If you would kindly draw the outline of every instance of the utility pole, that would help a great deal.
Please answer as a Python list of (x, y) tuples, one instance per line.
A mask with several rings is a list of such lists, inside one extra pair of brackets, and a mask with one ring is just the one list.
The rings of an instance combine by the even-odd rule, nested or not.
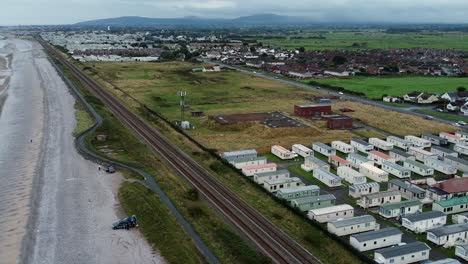
[(181, 125), (184, 120), (185, 106), (185, 101), (186, 91), (183, 91), (182, 89), (178, 91), (177, 95), (181, 98), (180, 100), (181, 116), (181, 121), (180, 119)]

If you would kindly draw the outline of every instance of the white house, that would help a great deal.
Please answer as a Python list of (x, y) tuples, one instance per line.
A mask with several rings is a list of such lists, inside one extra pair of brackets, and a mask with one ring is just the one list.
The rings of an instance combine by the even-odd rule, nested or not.
[(253, 179), (257, 184), (263, 185), (263, 183), (267, 180), (279, 180), (286, 179), (290, 177), (290, 174), (288, 170), (277, 170), (275, 171), (262, 173), (258, 173), (254, 174)]
[(381, 169), (399, 178), (409, 178), (411, 175), (411, 171), (408, 169), (395, 163), (387, 161), (386, 161), (382, 163)]
[(392, 179), (391, 181), (390, 179), (388, 186), (388, 190), (397, 191), (405, 198), (409, 200), (417, 199), (418, 200), (423, 200), (425, 197), (425, 190), (409, 182), (404, 182), (400, 180), (396, 179)]
[(432, 204), (432, 210), (435, 211), (439, 211), (443, 212), (447, 214), (455, 214), (464, 212), (468, 211), (468, 196), (459, 196), (461, 197), (457, 197), (451, 198), (446, 200), (436, 201)]
[(410, 135), (407, 136), (406, 135), (404, 139), (409, 142), (413, 145), (417, 147), (423, 148), (427, 148), (431, 146), (431, 141), (418, 137)]
[(372, 165), (374, 165), (374, 162), (371, 160), (363, 156), (356, 153), (350, 153), (346, 158), (346, 160), (350, 162), (352, 167), (359, 169), (360, 164), (366, 163)]
[(464, 213), (452, 215), (452, 222), (455, 223), (459, 224), (464, 223), (468, 223), (468, 212), (466, 212)]
[(465, 261), (468, 262), (468, 243), (464, 243), (466, 244), (458, 245), (456, 246), (455, 251), (455, 255)]
[(337, 175), (346, 181), (352, 184), (357, 184), (366, 183), (366, 181), (367, 181), (365, 176), (349, 167), (345, 166), (341, 166), (337, 168)]
[(429, 140), (432, 144), (440, 146), (445, 145), (447, 145), (448, 141), (447, 140), (435, 135), (428, 133), (423, 133), (421, 137), (422, 138), (426, 140)]
[(462, 145), (458, 144), (454, 146), (454, 150), (459, 153), (464, 155), (468, 155), (468, 146), (466, 145)]
[(357, 139), (351, 139), (350, 144), (352, 146), (357, 150), (364, 153), (368, 152), (374, 149), (374, 146), (367, 142), (363, 140)]
[(309, 211), (308, 214), (309, 219), (314, 220), (321, 223), (325, 223), (339, 219), (341, 219), (350, 218), (354, 216), (354, 209), (351, 205), (345, 204), (340, 204), (342, 205), (337, 205), (330, 207), (315, 209)]
[(234, 159), (247, 158), (256, 158), (257, 156), (257, 151), (254, 149), (246, 149), (248, 150), (243, 150), (235, 151), (225, 152), (221, 154), (221, 157), (229, 161)]
[(444, 173), (444, 174), (453, 175), (457, 173), (457, 168), (454, 166), (450, 164), (444, 162), (440, 160), (435, 157), (436, 158), (428, 158), (424, 160), (424, 163), (425, 165), (430, 167), (437, 171)]
[(461, 138), (466, 141), (467, 139), (468, 141), (468, 132), (467, 132), (460, 130), (461, 131), (457, 131), (455, 134), (455, 135), (460, 137)]
[(440, 137), (445, 139), (449, 142), (455, 144), (459, 144), (459, 143), (464, 141), (461, 137), (454, 134), (443, 132), (442, 132), (438, 134)]
[(380, 186), (378, 183), (374, 182), (368, 182), (370, 183), (355, 184), (349, 187), (349, 196), (350, 196), (354, 198), (359, 198), (364, 195), (375, 193), (378, 193), (380, 190)]
[(288, 201), (295, 199), (314, 196), (318, 196), (320, 193), (320, 189), (318, 186), (314, 185), (307, 185), (309, 186), (305, 186), (294, 188), (288, 188), (280, 189), (276, 194), (277, 197)]
[(401, 218), (403, 227), (404, 227), (416, 233), (423, 233), (428, 230), (440, 227), (445, 225), (447, 220), (447, 216), (443, 212), (435, 211), (428, 211), (420, 213), (411, 215), (406, 215)]
[(444, 158), (444, 162), (451, 164), (457, 167), (458, 170), (464, 171), (468, 171), (468, 160), (451, 156), (445, 156)]
[(434, 153), (426, 151), (423, 149), (415, 147), (410, 147), (408, 151), (408, 153), (414, 156), (415, 156), (416, 160), (418, 160), (424, 162), (424, 160), (428, 158), (435, 157), (437, 158), (437, 155)]
[(387, 151), (393, 149), (393, 144), (390, 143), (384, 140), (377, 138), (369, 138), (369, 143), (375, 147), (376, 149), (385, 150)]
[(434, 174), (434, 169), (427, 166), (419, 162), (410, 160), (405, 160), (403, 164), (403, 167), (410, 169), (413, 172), (422, 176), (430, 176)]
[(334, 187), (341, 186), (341, 178), (326, 170), (319, 168), (313, 170), (313, 177), (317, 179), (323, 183), (330, 187)]
[(388, 136), (387, 138), (387, 142), (391, 144), (396, 147), (406, 150), (411, 146), (412, 146), (412, 143), (409, 142), (402, 138), (401, 138), (394, 136)]
[(243, 167), (242, 170), (243, 174), (247, 176), (252, 176), (257, 173), (272, 172), (277, 170), (277, 164), (275, 163), (266, 163), (268, 164), (263, 164), (247, 166)]
[(401, 202), (393, 203), (389, 203), (381, 205), (379, 209), (379, 215), (380, 215), (385, 218), (396, 218), (401, 217), (406, 215), (410, 215), (414, 214), (419, 213), (422, 211), (422, 203), (418, 200), (406, 200)]
[(295, 177), (294, 177), (289, 178), (276, 180), (267, 180), (263, 183), (263, 187), (268, 191), (274, 193), (282, 189), (287, 189), (300, 187), (305, 185), (299, 178)]
[(292, 151), (297, 154), (305, 158), (305, 157), (313, 155), (313, 150), (303, 145), (299, 144), (296, 144), (292, 145)]
[(343, 236), (375, 230), (379, 228), (379, 225), (374, 217), (369, 215), (361, 215), (363, 216), (358, 216), (346, 219), (340, 219), (332, 221), (327, 223), (327, 228), (329, 232), (338, 236)]
[(403, 161), (407, 159), (415, 160), (415, 157), (408, 153), (394, 148), (395, 149), (393, 149), (389, 151), (389, 155), (397, 161)]
[(374, 261), (379, 264), (404, 264), (420, 262), (421, 261), (428, 260), (431, 248), (423, 242), (414, 242), (408, 244), (402, 245), (381, 249), (376, 250), (374, 253)]
[(309, 172), (315, 169), (320, 168), (329, 171), (330, 169), (330, 165), (327, 163), (313, 156), (308, 156), (304, 158), (304, 163), (300, 165), (302, 169)]
[(281, 146), (275, 145), (271, 147), (271, 153), (283, 160), (287, 160), (296, 158), (297, 156), (297, 154)]
[(400, 244), (402, 241), (402, 237), (403, 233), (399, 229), (392, 227), (382, 229), (358, 234), (351, 235), (349, 240), (351, 245), (352, 246), (361, 252), (375, 249), (388, 247)]
[(431, 148), (431, 152), (435, 154), (440, 158), (444, 158), (446, 156), (451, 156), (458, 157), (458, 153), (456, 151), (450, 150), (450, 149), (438, 146), (432, 146)]
[(396, 161), (395, 159), (388, 155), (378, 151), (374, 150), (373, 150), (369, 152), (368, 157), (371, 161), (372, 159), (376, 164), (381, 165), (386, 161), (389, 162), (395, 163)]
[(312, 145), (313, 150), (325, 156), (336, 155), (336, 150), (333, 148), (323, 143), (319, 142), (314, 142)]
[(337, 150), (343, 153), (349, 154), (354, 152), (354, 147), (349, 144), (346, 143), (341, 141), (332, 141), (331, 144), (332, 147)]
[(455, 245), (468, 243), (468, 224), (462, 223), (464, 224), (456, 224), (444, 226), (429, 230), (427, 230), (427, 240), (435, 244), (440, 246), (444, 245), (450, 247)]
[(388, 180), (388, 172), (386, 172), (374, 166), (369, 164), (363, 163), (364, 164), (360, 164), (359, 172), (372, 180), (378, 182), (387, 182)]
[(344, 166), (351, 167), (351, 163), (348, 161), (342, 158), (337, 155), (330, 155), (328, 158), (328, 163), (332, 165), (333, 168), (336, 168), (340, 166)]
[(364, 195), (357, 201), (357, 204), (364, 208), (368, 208), (380, 206), (387, 203), (396, 203), (401, 201), (401, 194), (397, 191), (386, 191), (382, 192)]
[(263, 157), (247, 158), (242, 158), (230, 160), (229, 163), (231, 164), (238, 169), (241, 169), (246, 166), (251, 166), (255, 165), (266, 164), (267, 162), (267, 161), (266, 157), (265, 157), (261, 156)]

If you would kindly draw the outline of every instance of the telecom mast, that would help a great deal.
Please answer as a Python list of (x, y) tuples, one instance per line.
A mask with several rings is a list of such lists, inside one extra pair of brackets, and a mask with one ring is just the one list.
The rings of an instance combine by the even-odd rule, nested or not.
[(185, 108), (186, 110), (185, 101), (186, 91), (183, 91), (182, 89), (178, 91), (177, 95), (181, 98), (180, 100), (181, 116), (180, 122), (182, 123), (184, 121), (185, 117)]

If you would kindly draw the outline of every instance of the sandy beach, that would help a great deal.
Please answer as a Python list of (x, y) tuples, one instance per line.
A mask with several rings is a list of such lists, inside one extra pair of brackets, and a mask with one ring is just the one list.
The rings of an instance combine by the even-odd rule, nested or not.
[(0, 187), (0, 263), (164, 263), (163, 259), (155, 253), (137, 230), (111, 230), (111, 223), (123, 216), (116, 197), (121, 177), (118, 173), (111, 175), (98, 171), (97, 165), (82, 158), (75, 149), (72, 134), (75, 125), (74, 110), (74, 100), (67, 88), (45, 56), (39, 44), (27, 40), (0, 40), (0, 51), (7, 49), (13, 54), (11, 65), (12, 69), (6, 97), (0, 117), (0, 179), (2, 183)]

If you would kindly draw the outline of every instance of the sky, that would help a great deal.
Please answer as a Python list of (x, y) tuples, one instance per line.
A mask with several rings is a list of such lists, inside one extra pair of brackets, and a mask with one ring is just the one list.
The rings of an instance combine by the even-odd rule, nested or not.
[(123, 16), (140, 16), (166, 18), (173, 17), (196, 16), (214, 18), (231, 18), (248, 15), (264, 13), (308, 17), (320, 22), (385, 22), (408, 23), (468, 23), (468, 0), (325, 0), (296, 0), (292, 1), (276, 0), (1, 0), (0, 17), (0, 25), (63, 24), (70, 24), (90, 20)]

